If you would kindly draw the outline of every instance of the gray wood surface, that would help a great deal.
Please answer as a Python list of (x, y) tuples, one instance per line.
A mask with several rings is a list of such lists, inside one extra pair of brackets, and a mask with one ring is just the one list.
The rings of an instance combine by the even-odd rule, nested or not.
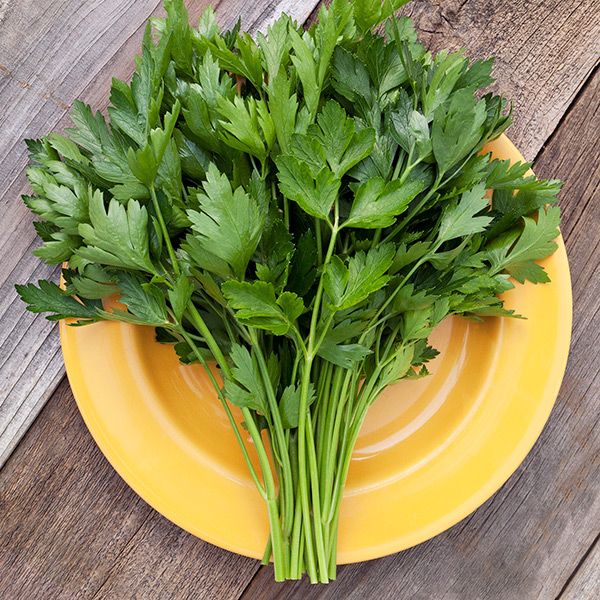
[[(14, 290), (14, 284), (37, 280), (51, 274), (51, 270), (30, 255), (36, 242), (30, 214), (18, 198), (27, 190), (25, 178), (26, 148), (23, 139), (39, 137), (50, 130), (67, 126), (69, 107), (74, 99), (81, 98), (96, 108), (104, 108), (108, 101), (107, 95), (112, 77), (128, 78), (133, 70), (133, 57), (138, 50), (146, 19), (159, 10), (160, 0), (62, 0), (9, 0), (0, 4), (0, 165), (0, 308), (0, 467), (29, 426), (64, 374), (56, 328), (41, 316), (27, 315)], [(242, 0), (213, 2), (221, 25), (230, 28), (240, 16), (249, 30), (264, 28), (284, 10), (301, 22), (307, 18), (317, 1), (273, 0), (269, 2), (249, 2)], [(191, 17), (195, 20), (210, 2), (205, 0), (187, 2)]]
[[(416, 1), (408, 7), (430, 47), (465, 46), (472, 57), (496, 53), (498, 87), (514, 101), (517, 115), (509, 134), (542, 176), (562, 177), (566, 182), (562, 197), (565, 236), (572, 269), (575, 309), (572, 351), (563, 388), (549, 423), (529, 457), (496, 496), (454, 528), (421, 546), (385, 559), (341, 568), (338, 582), (328, 587), (309, 587), (306, 583), (274, 585), (270, 568), (258, 569), (257, 563), (217, 549), (186, 534), (159, 516), (125, 486), (99, 453), (79, 417), (66, 381), (52, 394), (62, 374), (56, 335), (43, 319), (24, 314), (12, 291), (12, 283), (47, 275), (29, 253), (33, 238), (30, 218), (17, 199), (24, 189), (24, 148), (20, 140), (66, 124), (66, 111), (73, 98), (80, 96), (97, 107), (105, 106), (109, 77), (116, 72), (123, 77), (130, 73), (143, 21), (156, 7), (157, 1), (136, 0), (72, 1), (11, 0), (0, 5), (0, 105), (8, 107), (0, 115), (0, 245), (3, 251), (0, 273), (0, 433), (0, 458), (26, 428), (48, 396), (52, 398), (0, 473), (0, 598), (246, 598), (384, 598), (472, 600), (593, 599), (600, 597), (598, 537), (600, 533), (600, 180), (600, 75), (594, 72), (600, 53), (600, 2), (596, 0), (474, 0)], [(232, 23), (242, 9), (254, 27), (271, 20), (278, 7), (294, 8), (298, 18), (308, 16), (312, 3), (224, 0), (216, 7), (222, 23)], [(192, 14), (198, 14), (203, 2), (189, 2)]]
[(598, 597), (598, 590), (600, 590), (600, 547), (599, 538), (597, 538), (595, 544), (584, 558), (581, 566), (567, 584), (561, 597), (561, 600), (579, 600)]

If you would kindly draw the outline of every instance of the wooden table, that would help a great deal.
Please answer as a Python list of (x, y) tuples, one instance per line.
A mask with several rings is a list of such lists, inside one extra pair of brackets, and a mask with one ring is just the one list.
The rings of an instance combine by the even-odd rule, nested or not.
[[(0, 248), (0, 463), (7, 460), (0, 474), (0, 599), (114, 598), (367, 598), (491, 600), (567, 599), (586, 600), (600, 597), (600, 143), (600, 77), (596, 69), (600, 51), (600, 0), (418, 0), (404, 9), (414, 17), (424, 40), (432, 48), (465, 46), (472, 57), (495, 53), (498, 88), (514, 101), (516, 117), (509, 134), (541, 176), (563, 178), (564, 233), (572, 268), (575, 315), (571, 356), (562, 389), (548, 426), (524, 463), (492, 499), (453, 529), (413, 549), (384, 559), (340, 568), (338, 582), (325, 588), (301, 583), (273, 584), (271, 570), (191, 537), (154, 512), (123, 483), (97, 449), (80, 418), (64, 374), (55, 327), (43, 319), (24, 312), (12, 284), (50, 275), (48, 270), (29, 254), (35, 242), (31, 219), (18, 197), (27, 189), (24, 174), (26, 155), (23, 140), (66, 125), (69, 106), (79, 96), (97, 108), (105, 108), (110, 76), (129, 77), (146, 17), (161, 10), (156, 0), (0, 0)], [(216, 0), (216, 12), (222, 25), (231, 25), (240, 14), (246, 28), (259, 29), (285, 9), (301, 22), (310, 16), (316, 0)], [(208, 1), (187, 2), (195, 19)]]

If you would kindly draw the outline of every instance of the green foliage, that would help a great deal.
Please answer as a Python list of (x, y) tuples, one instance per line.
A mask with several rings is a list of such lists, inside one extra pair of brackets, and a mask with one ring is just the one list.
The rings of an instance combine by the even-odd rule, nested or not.
[[(64, 290), (47, 280), (16, 287), (30, 311), (50, 313), (49, 319), (71, 318), (78, 326), (107, 319), (155, 327), (158, 341), (172, 344), (183, 363), (216, 361), (223, 384), (209, 371), (209, 376), (234, 430), (259, 491), (268, 501), (276, 578), (300, 577), (305, 568), (312, 581), (326, 581), (335, 555), (337, 517), (351, 452), (365, 412), (385, 387), (401, 379), (424, 376), (436, 351), (427, 344), (431, 330), (450, 314), (472, 317), (517, 316), (504, 308), (501, 294), (519, 282), (547, 283), (548, 275), (538, 262), (557, 248), (560, 182), (539, 180), (523, 165), (480, 155), (485, 144), (502, 133), (511, 122), (505, 99), (481, 90), (492, 84), (492, 60), (469, 62), (462, 51), (430, 53), (420, 44), (410, 19), (393, 15), (406, 0), (335, 0), (320, 9), (316, 22), (305, 31), (284, 14), (254, 39), (237, 26), (222, 33), (210, 8), (192, 28), (182, 0), (165, 0), (166, 18), (151, 20), (130, 84), (113, 79), (107, 118), (78, 100), (72, 105), (72, 129), (29, 142), (31, 195), (22, 198), (34, 215), (41, 245), (33, 252), (50, 265), (66, 262)], [(257, 474), (229, 404), (238, 408), (257, 452), (261, 475)], [(120, 295), (120, 308), (104, 308), (101, 300)], [(267, 459), (264, 439), (269, 441), (273, 462)]]
[(233, 365), (231, 372), (233, 375), (225, 380), (224, 390), (229, 400), (238, 407), (244, 407), (251, 408), (263, 415), (267, 413), (267, 402), (264, 388), (261, 382), (261, 376), (255, 361), (248, 350), (248, 349), (240, 345), (234, 344), (231, 349), (230, 354)]
[(197, 239), (200, 248), (208, 255), (213, 255), (228, 265), (233, 276), (243, 280), (247, 266), (259, 243), (265, 221), (264, 208), (257, 199), (240, 187), (232, 190), (230, 181), (225, 174), (219, 173), (216, 167), (210, 164), (203, 185), (204, 192), (195, 195), (199, 210), (188, 210), (187, 214), (191, 222), (192, 235)]
[(16, 289), (20, 297), (27, 305), (28, 310), (35, 313), (50, 313), (47, 319), (52, 320), (58, 320), (68, 318), (78, 319), (77, 324), (93, 323), (99, 319), (97, 302), (91, 301), (80, 302), (59, 288), (56, 284), (41, 279), (36, 287), (33, 283), (22, 285), (16, 285)]
[(276, 297), (274, 285), (261, 281), (247, 282), (227, 281), (221, 288), (230, 305), (236, 312), (236, 318), (243, 323), (261, 329), (269, 331), (276, 335), (284, 335), (295, 328), (295, 321), (304, 311), (304, 305), (302, 299), (292, 292), (287, 291)]

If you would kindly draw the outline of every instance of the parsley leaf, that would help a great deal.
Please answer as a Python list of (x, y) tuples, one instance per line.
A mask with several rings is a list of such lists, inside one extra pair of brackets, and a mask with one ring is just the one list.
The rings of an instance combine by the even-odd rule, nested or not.
[(40, 280), (37, 287), (32, 283), (15, 286), (20, 297), (27, 305), (28, 310), (35, 313), (51, 313), (46, 318), (51, 321), (69, 318), (78, 319), (77, 324), (84, 324), (96, 322), (99, 318), (98, 310), (99, 306), (97, 302), (92, 301), (80, 302), (62, 290), (55, 284), (44, 280)]
[(243, 323), (257, 328), (266, 330), (278, 335), (284, 335), (294, 328), (296, 319), (304, 312), (304, 304), (301, 298), (291, 292), (284, 292), (276, 298), (274, 285), (259, 280), (252, 283), (231, 280), (224, 283), (222, 289), (223, 293), (229, 304), (236, 312), (236, 317)]
[(307, 163), (292, 156), (281, 156), (276, 159), (278, 171), (279, 186), (282, 194), (297, 203), (306, 213), (323, 220), (328, 220), (339, 190), (340, 182), (328, 168), (324, 166), (315, 176)]
[(358, 187), (355, 196), (349, 216), (343, 225), (347, 227), (365, 228), (369, 229), (387, 227), (393, 224), (397, 216), (404, 212), (411, 202), (426, 187), (426, 181), (417, 179), (404, 183), (397, 180), (386, 184), (381, 177), (373, 177)]
[(339, 257), (334, 257), (325, 273), (324, 286), (333, 306), (338, 310), (343, 310), (358, 304), (366, 299), (374, 292), (386, 285), (389, 280), (387, 273), (392, 263), (394, 256), (394, 247), (389, 244), (372, 249), (365, 253), (361, 251), (349, 259), (347, 267)]
[(198, 250), (208, 256), (213, 255), (228, 265), (233, 276), (242, 280), (248, 264), (257, 247), (264, 225), (264, 215), (257, 201), (240, 187), (233, 191), (229, 180), (226, 175), (219, 172), (215, 165), (211, 164), (208, 169), (205, 181), (203, 185), (204, 192), (199, 192), (196, 197), (200, 210), (189, 210), (187, 214), (192, 224), (193, 236), (197, 243)]
[(492, 274), (505, 270), (522, 284), (526, 279), (534, 283), (544, 283), (550, 280), (541, 266), (534, 262), (552, 253), (557, 247), (555, 240), (559, 233), (560, 211), (558, 207), (551, 207), (546, 210), (540, 209), (537, 214), (537, 221), (529, 217), (523, 218), (524, 226), (514, 245), (506, 244), (506, 238), (491, 243), (487, 253), (488, 258), (492, 266)]
[(148, 214), (146, 208), (142, 206), (135, 200), (130, 200), (125, 207), (114, 199), (110, 201), (106, 211), (102, 193), (95, 191), (89, 199), (89, 213), (90, 223), (80, 223), (79, 232), (86, 245), (81, 247), (76, 251), (76, 255), (83, 259), (92, 263), (128, 269), (137, 269), (150, 273), (156, 273), (156, 269), (150, 258), (148, 243)]
[(252, 408), (262, 414), (267, 414), (267, 402), (264, 388), (261, 383), (261, 375), (248, 349), (238, 344), (234, 344), (231, 349), (230, 354), (233, 363), (232, 372), (233, 377), (225, 379), (224, 392), (232, 403), (240, 407)]
[(485, 191), (484, 184), (480, 184), (471, 190), (463, 194), (459, 201), (452, 201), (444, 210), (441, 219), (437, 238), (438, 242), (444, 242), (481, 232), (491, 223), (493, 217), (487, 216), (475, 216), (487, 209), (488, 205), (485, 195)]

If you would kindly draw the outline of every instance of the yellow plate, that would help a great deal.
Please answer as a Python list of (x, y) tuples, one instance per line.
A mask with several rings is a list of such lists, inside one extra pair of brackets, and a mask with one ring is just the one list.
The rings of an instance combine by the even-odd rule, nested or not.
[[(376, 558), (413, 546), (449, 528), (477, 508), (503, 484), (528, 453), (546, 422), (558, 393), (568, 354), (572, 314), (570, 276), (563, 240), (555, 254), (544, 262), (553, 283), (520, 286), (507, 294), (507, 304), (529, 319), (491, 319), (479, 324), (458, 318), (447, 320), (434, 333), (432, 342), (442, 353), (431, 366), (432, 376), (416, 382), (402, 382), (388, 389), (369, 411), (355, 451), (342, 505), (339, 540), (339, 563), (346, 563)], [(172, 348), (155, 343), (152, 329), (115, 323), (102, 323), (75, 329), (61, 322), (61, 338), (67, 372), (80, 411), (97, 444), (120, 475), (149, 504), (180, 527), (213, 544), (256, 559), (262, 555), (267, 535), (267, 519), (264, 504), (250, 479), (228, 422), (200, 366), (180, 366)], [(489, 146), (497, 157), (523, 160), (513, 145), (504, 137)]]

